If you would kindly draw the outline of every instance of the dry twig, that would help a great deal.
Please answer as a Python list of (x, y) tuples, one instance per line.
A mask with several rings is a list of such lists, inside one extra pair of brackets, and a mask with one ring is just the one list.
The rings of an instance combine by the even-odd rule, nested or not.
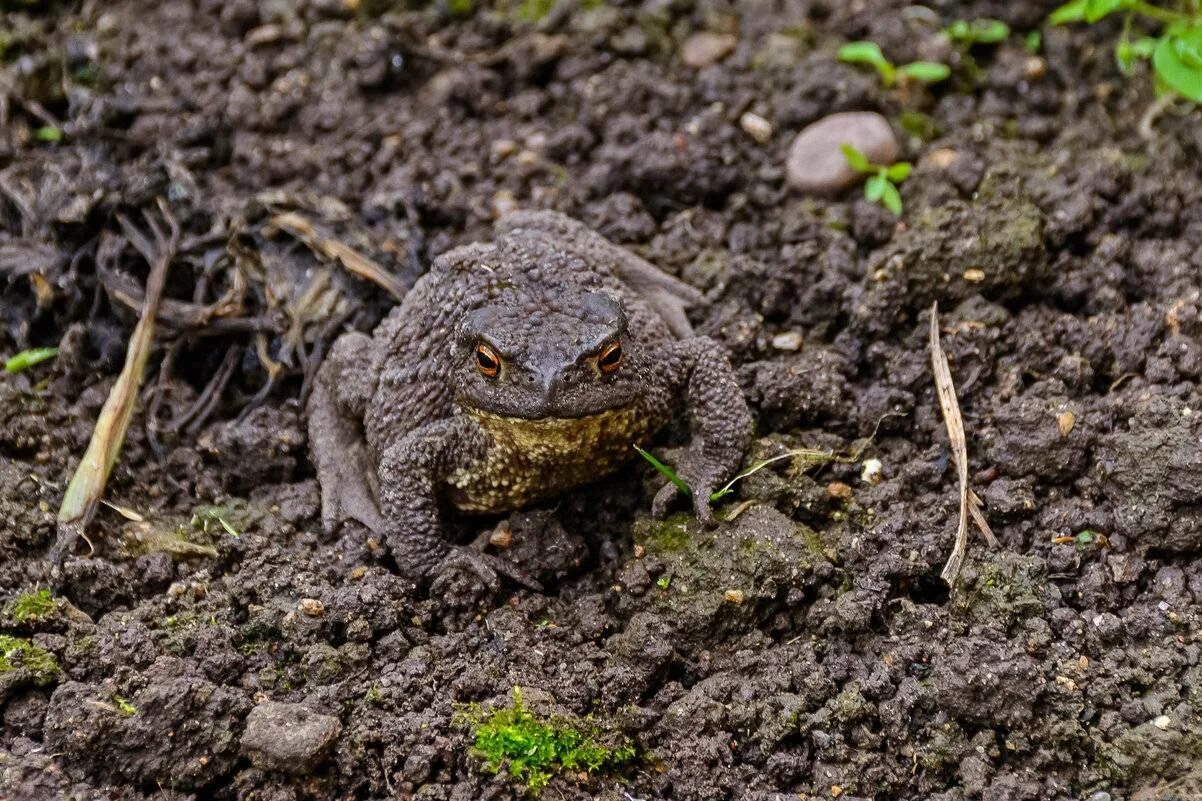
[(405, 295), (404, 288), (397, 278), (374, 261), (343, 242), (320, 235), (308, 220), (296, 212), (284, 212), (271, 218), (271, 225), (287, 232), (301, 241), (314, 252), (328, 259), (336, 260), (351, 273), (376, 284), (389, 293), (394, 299), (399, 300)]
[(141, 316), (130, 339), (125, 363), (101, 411), (89, 445), (67, 488), (58, 515), (58, 536), (49, 556), (56, 565), (79, 537), (93, 517), (126, 435), (154, 339), (155, 321), (169, 266), (178, 248), (180, 229), (161, 198), (158, 204), (167, 231), (147, 213), (145, 223), (153, 235), (153, 241), (122, 216), (119, 220), (126, 237), (151, 266)]
[(929, 336), (931, 360), (939, 401), (959, 479), (960, 510), (957, 531), (953, 550), (940, 576), (951, 586), (959, 575), (966, 554), (968, 535), (968, 522), (971, 517), (991, 547), (996, 546), (996, 540), (980, 508), (980, 500), (968, 485), (968, 468), (965, 432), (947, 357), (941, 346), (939, 329), (937, 304), (932, 304)]

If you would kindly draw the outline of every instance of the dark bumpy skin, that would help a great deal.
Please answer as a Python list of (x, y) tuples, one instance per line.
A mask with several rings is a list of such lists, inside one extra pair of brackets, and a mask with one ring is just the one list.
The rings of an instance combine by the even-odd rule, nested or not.
[[(355, 332), (339, 338), (322, 368), (309, 404), (310, 441), (323, 493), (323, 523), (330, 529), (351, 518), (383, 534), (400, 568), (414, 577), (431, 578), (449, 568), (468, 568), (495, 586), (497, 565), (472, 550), (451, 548), (441, 536), (439, 497), (466, 511), (493, 512), (518, 508), (603, 476), (631, 457), (633, 444), (644, 444), (680, 410), (687, 410), (693, 434), (687, 457), (675, 468), (692, 489), (697, 517), (712, 523), (708, 495), (738, 468), (751, 434), (750, 415), (724, 351), (711, 339), (693, 336), (683, 308), (699, 298), (694, 290), (571, 219), (551, 212), (522, 212), (501, 220), (495, 243), (464, 246), (440, 256), (371, 338)], [(656, 496), (653, 512), (661, 514), (676, 493), (670, 482)], [(622, 356), (614, 368), (615, 342)]]

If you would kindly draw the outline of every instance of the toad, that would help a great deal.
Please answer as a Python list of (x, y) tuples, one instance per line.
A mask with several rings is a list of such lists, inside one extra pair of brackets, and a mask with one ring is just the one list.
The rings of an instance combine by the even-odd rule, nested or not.
[[(469, 513), (494, 513), (529, 506), (616, 471), (678, 414), (687, 414), (692, 440), (675, 470), (691, 489), (694, 512), (705, 525), (713, 522), (708, 496), (738, 468), (751, 435), (751, 418), (724, 349), (710, 338), (694, 335), (684, 310), (701, 299), (698, 291), (570, 218), (553, 212), (514, 212), (498, 222), (494, 242), (460, 247), (439, 256), (370, 337), (357, 331), (340, 336), (320, 369), (308, 405), (310, 443), (322, 494), (322, 524), (329, 530), (352, 518), (382, 536), (402, 573), (426, 581), (449, 571), (468, 571), (495, 588), (503, 563), (469, 546), (451, 546), (442, 531), (441, 503)], [(652, 513), (663, 515), (678, 489), (668, 481), (653, 499)]]

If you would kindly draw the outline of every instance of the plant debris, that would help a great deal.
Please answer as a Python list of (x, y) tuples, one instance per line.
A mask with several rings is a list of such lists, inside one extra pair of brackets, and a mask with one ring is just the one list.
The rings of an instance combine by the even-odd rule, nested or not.
[(961, 570), (967, 549), (968, 531), (968, 520), (972, 519), (990, 547), (996, 547), (997, 542), (981, 510), (981, 502), (968, 485), (968, 463), (965, 430), (947, 358), (940, 341), (937, 302), (931, 306), (929, 340), (932, 368), (941, 410), (944, 419), (955, 466), (957, 470), (960, 501), (960, 510), (953, 550), (941, 573), (942, 578), (950, 585), (954, 584)]

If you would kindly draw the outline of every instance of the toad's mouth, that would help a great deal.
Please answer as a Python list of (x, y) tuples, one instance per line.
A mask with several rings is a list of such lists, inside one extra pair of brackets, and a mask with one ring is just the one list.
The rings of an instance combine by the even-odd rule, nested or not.
[(501, 412), (487, 410), (461, 400), (459, 405), (466, 413), (481, 422), (487, 422), (493, 425), (504, 424), (527, 427), (552, 429), (562, 426), (571, 426), (591, 422), (600, 422), (620, 416), (629, 416), (633, 411), (633, 404), (628, 404), (597, 409), (569, 409), (561, 407), (542, 407), (519, 411), (517, 410)]

